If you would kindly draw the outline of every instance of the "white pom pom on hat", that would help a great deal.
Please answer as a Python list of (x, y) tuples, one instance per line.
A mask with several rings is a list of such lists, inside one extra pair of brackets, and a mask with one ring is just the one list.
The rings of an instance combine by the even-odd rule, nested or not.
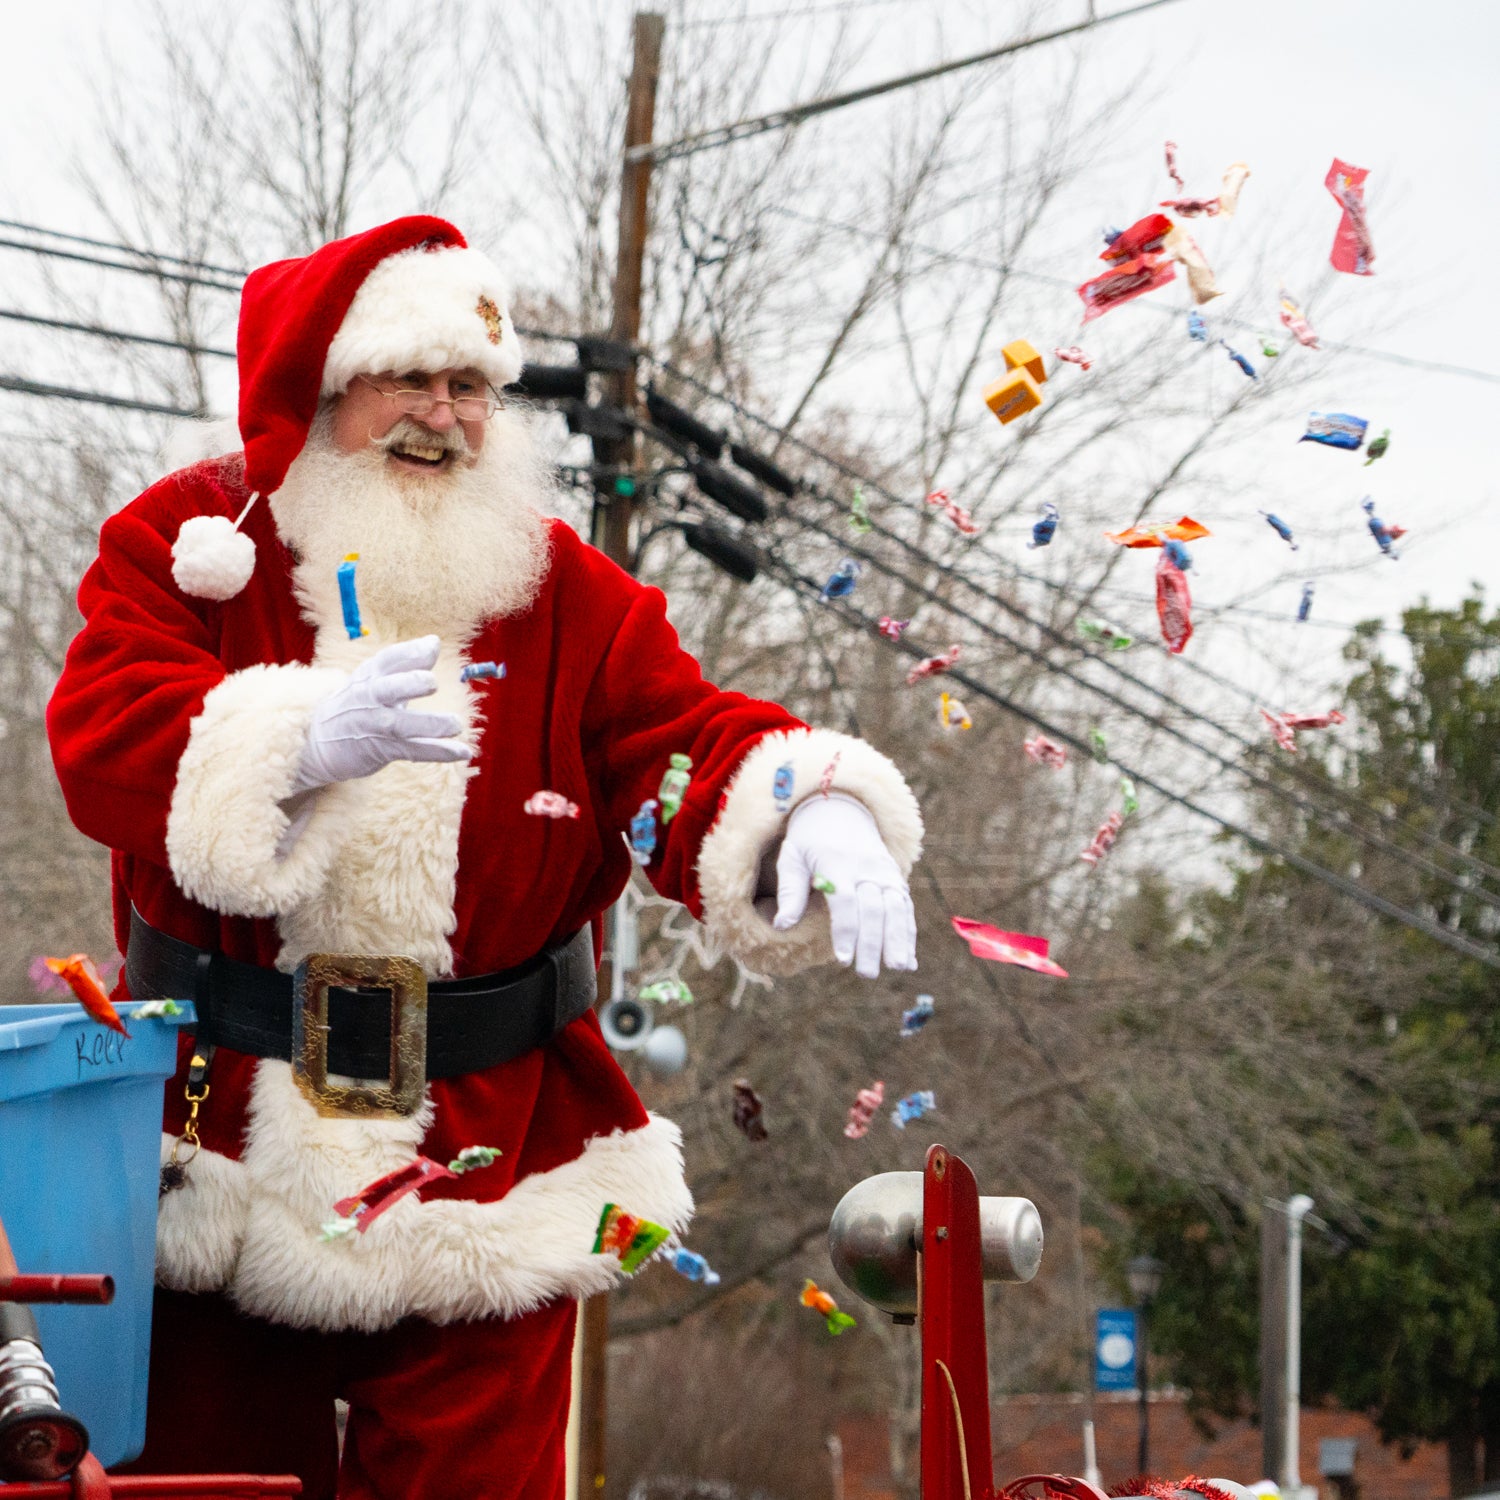
[(234, 597), (242, 590), (252, 575), (255, 564), (255, 545), (228, 517), (220, 515), (201, 515), (188, 518), (182, 525), (172, 549), (172, 575), (180, 589), (191, 596), (221, 601)]

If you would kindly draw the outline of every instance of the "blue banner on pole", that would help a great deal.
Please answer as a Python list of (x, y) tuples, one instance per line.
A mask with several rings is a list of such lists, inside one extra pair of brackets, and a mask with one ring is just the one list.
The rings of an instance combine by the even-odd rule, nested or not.
[(1133, 1309), (1098, 1309), (1096, 1317), (1095, 1369), (1095, 1388), (1102, 1392), (1135, 1389), (1137, 1377), (1137, 1315)]

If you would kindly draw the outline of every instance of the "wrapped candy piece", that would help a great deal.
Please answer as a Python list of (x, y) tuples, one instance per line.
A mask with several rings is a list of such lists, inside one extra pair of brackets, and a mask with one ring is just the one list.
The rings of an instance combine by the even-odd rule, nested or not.
[(1292, 550), (1300, 550), (1289, 525), (1284, 521), (1272, 513), (1261, 511), (1260, 513), (1280, 538), (1289, 544)]
[(1297, 752), (1295, 733), (1300, 730), (1325, 729), (1345, 722), (1345, 714), (1335, 709), (1319, 714), (1300, 714), (1283, 711), (1275, 714), (1261, 708), (1261, 713), (1278, 745), (1292, 754)]
[(1383, 457), (1388, 450), (1391, 430), (1387, 427), (1377, 438), (1371, 441), (1367, 449), (1366, 467), (1377, 460)]
[(184, 1008), (172, 999), (160, 999), (145, 1002), (136, 1006), (130, 1013), (132, 1019), (165, 1018), (178, 1016), (184, 1014)]
[(919, 994), (913, 1007), (902, 1012), (900, 1037), (904, 1039), (915, 1035), (924, 1029), (935, 1013), (935, 1005), (933, 997), (928, 994)]
[(1103, 731), (1097, 727), (1090, 728), (1088, 735), (1091, 755), (1098, 764), (1106, 764), (1109, 758), (1107, 740)]
[(1198, 311), (1194, 309), (1189, 311), (1187, 321), (1187, 329), (1189, 338), (1196, 342), (1207, 343), (1209, 339), (1207, 324), (1203, 317)]
[(862, 569), (859, 561), (846, 557), (838, 564), (820, 592), (820, 598), (825, 602), (831, 599), (843, 598), (852, 594)]
[(1144, 217), (1117, 234), (1100, 254), (1100, 259), (1113, 262), (1122, 262), (1156, 254), (1162, 251), (1175, 227), (1171, 219), (1164, 214), (1154, 213)]
[(1295, 620), (1299, 623), (1305, 623), (1310, 615), (1315, 593), (1315, 583), (1306, 581), (1303, 586)]
[(1099, 828), (1090, 843), (1079, 855), (1080, 860), (1094, 868), (1113, 846), (1123, 826), (1123, 817), (1119, 812), (1111, 811)]
[(1344, 413), (1311, 412), (1308, 418), (1306, 431), (1298, 441), (1310, 441), (1351, 451), (1358, 450), (1363, 444), (1368, 424), (1368, 420)]
[(1353, 166), (1335, 158), (1325, 177), (1325, 186), (1342, 208), (1329, 260), (1335, 270), (1358, 275), (1372, 275), (1375, 254), (1365, 213), (1364, 186), (1369, 170)]
[(1246, 356), (1235, 349), (1221, 338), (1218, 342), (1227, 352), (1231, 361), (1249, 378), (1258, 379), (1257, 371)]
[(365, 1233), (373, 1222), (405, 1198), (431, 1182), (456, 1178), (460, 1174), (425, 1156), (418, 1156), (413, 1160), (375, 1180), (359, 1192), (339, 1200), (334, 1205), (335, 1220), (321, 1227), (324, 1240), (342, 1237), (350, 1232)]
[(1226, 168), (1221, 181), (1221, 188), (1218, 200), (1219, 209), (1225, 216), (1232, 217), (1236, 213), (1239, 196), (1245, 182), (1251, 174), (1247, 164), (1243, 162), (1233, 162)]
[(886, 615), (880, 617), (877, 629), (882, 636), (892, 641), (899, 641), (904, 630), (910, 626), (911, 620), (898, 620), (890, 616)]
[(971, 515), (965, 508), (953, 501), (947, 491), (939, 489), (928, 494), (925, 503), (930, 507), (939, 508), (962, 534), (971, 536), (977, 534), (978, 528)]
[(872, 528), (872, 522), (869, 513), (868, 503), (861, 487), (855, 484), (852, 495), (848, 523), (851, 529), (858, 535), (868, 534)]
[(579, 806), (560, 793), (544, 789), (532, 794), (523, 805), (523, 812), (535, 816), (542, 816), (558, 819), (564, 818), (575, 819), (580, 817)]
[(1179, 193), (1185, 192), (1185, 183), (1177, 164), (1176, 156), (1178, 148), (1176, 141), (1167, 140), (1165, 144), (1165, 155), (1166, 169)]
[(788, 761), (780, 766), (774, 775), (772, 791), (774, 804), (779, 812), (785, 813), (789, 809), (794, 787), (794, 768), (792, 762)]
[(1221, 210), (1221, 203), (1219, 197), (1184, 197), (1161, 201), (1159, 206), (1170, 210), (1181, 218), (1208, 217), (1217, 216)]
[(820, 776), (818, 790), (822, 796), (826, 797), (831, 793), (833, 781), (841, 758), (842, 751), (837, 751), (824, 769)]
[(502, 1149), (476, 1145), (462, 1148), (456, 1157), (448, 1162), (448, 1170), (458, 1176), (470, 1171), (486, 1169), (503, 1155)]
[(804, 1284), (800, 1299), (802, 1305), (813, 1308), (823, 1316), (829, 1333), (836, 1336), (842, 1333), (845, 1329), (857, 1326), (856, 1319), (841, 1311), (833, 1297), (819, 1288), (815, 1282), (808, 1278)]
[(1172, 539), (1167, 539), (1163, 545), (1164, 552), (1178, 568), (1185, 572), (1192, 567), (1191, 557), (1186, 547), (1182, 542)]
[(73, 995), (91, 1018), (128, 1039), (130, 1035), (111, 1000), (96, 966), (87, 954), (76, 953), (64, 959), (49, 957), (43, 959), (46, 968), (64, 981)]
[(1067, 764), (1067, 753), (1065, 749), (1041, 734), (1037, 733), (1023, 741), (1023, 749), (1030, 760), (1054, 770), (1062, 769)]
[(718, 1285), (721, 1279), (718, 1273), (712, 1270), (705, 1258), (700, 1254), (680, 1246), (672, 1253), (670, 1263), (674, 1271), (691, 1281), (708, 1286)]
[(1118, 545), (1130, 548), (1146, 548), (1161, 547), (1168, 540), (1183, 542), (1193, 541), (1212, 536), (1211, 532), (1190, 517), (1184, 516), (1177, 521), (1170, 523), (1157, 523), (1147, 526), (1133, 526), (1114, 533), (1105, 533), (1106, 539)]
[(355, 571), (360, 554), (352, 553), (346, 556), (336, 569), (343, 623), (349, 639), (359, 639), (368, 632), (362, 627), (356, 588)]
[(977, 957), (1013, 965), (1051, 976), (1066, 978), (1068, 973), (1048, 956), (1050, 947), (1049, 940), (1042, 937), (1002, 930), (976, 920), (956, 916), (950, 919), (955, 932), (968, 943), (971, 953)]
[(811, 888), (827, 896), (836, 893), (837, 889), (836, 883), (828, 876), (820, 874), (812, 877)]
[(1043, 399), (1038, 383), (1026, 369), (1012, 369), (1004, 376), (986, 387), (982, 393), (983, 400), (1002, 425), (1006, 425), (1039, 406)]
[(506, 675), (505, 664), (492, 661), (467, 663), (460, 672), (461, 681), (466, 683), (475, 681), (503, 679)]
[(972, 728), (972, 719), (962, 701), (944, 691), (940, 695), (940, 720), (944, 730), (968, 730)]
[(692, 763), (691, 757), (679, 752), (669, 755), (669, 767), (664, 773), (658, 789), (658, 797), (661, 807), (661, 821), (665, 824), (670, 822), (679, 810), (684, 796), (690, 784)]
[(1221, 295), (1211, 268), (1196, 241), (1180, 226), (1174, 226), (1163, 242), (1166, 253), (1184, 268), (1190, 291), (1196, 303), (1200, 306)]
[(768, 1139), (768, 1132), (763, 1122), (763, 1103), (747, 1079), (740, 1078), (733, 1083), (733, 1124), (752, 1142), (759, 1143)]
[(1135, 814), (1139, 809), (1139, 797), (1133, 780), (1128, 777), (1121, 777), (1121, 789), (1122, 803), (1121, 812), (1124, 817), (1129, 817)]
[(1106, 646), (1112, 650), (1124, 650), (1133, 646), (1133, 637), (1107, 621), (1095, 619), (1081, 619), (1076, 622), (1079, 633), (1087, 639)]
[(1100, 275), (1078, 286), (1076, 290), (1084, 305), (1083, 321), (1088, 322), (1123, 303), (1162, 287), (1175, 279), (1175, 267), (1171, 260), (1161, 255), (1149, 255), (1123, 261)]
[(631, 1274), (670, 1237), (670, 1231), (661, 1225), (628, 1213), (615, 1204), (607, 1203), (601, 1213), (592, 1254), (617, 1254), (623, 1273)]
[(692, 1004), (695, 998), (688, 985), (679, 978), (670, 977), (647, 984), (639, 989), (637, 996), (639, 1000), (652, 1003), (665, 1003)]
[(900, 1100), (892, 1114), (893, 1125), (899, 1129), (904, 1129), (907, 1124), (935, 1111), (935, 1093), (931, 1090), (914, 1091)]
[(1270, 358), (1278, 358), (1281, 350), (1279, 341), (1273, 335), (1262, 333), (1260, 337), (1260, 346), (1263, 356)]
[(884, 1081), (877, 1081), (869, 1087), (858, 1091), (854, 1104), (850, 1106), (844, 1131), (845, 1138), (862, 1139), (867, 1133), (871, 1122), (884, 1101)]
[(1027, 545), (1029, 550), (1049, 546), (1053, 539), (1060, 519), (1058, 507), (1051, 501), (1043, 503), (1043, 515), (1032, 527), (1032, 539)]
[(925, 659), (912, 667), (907, 674), (906, 681), (908, 685), (913, 685), (919, 680), (941, 674), (956, 663), (962, 654), (961, 644), (953, 643), (946, 652)]
[(1061, 361), (1076, 364), (1084, 371), (1088, 371), (1092, 365), (1092, 360), (1080, 346), (1054, 347), (1054, 356)]
[(1318, 337), (1308, 322), (1301, 308), (1286, 288), (1282, 287), (1279, 292), (1279, 319), (1302, 346), (1318, 349)]
[(657, 843), (656, 826), (656, 811), (658, 805), (656, 799), (646, 799), (630, 822), (630, 842), (633, 860), (642, 867), (649, 865)]
[(1394, 549), (1393, 543), (1405, 534), (1405, 528), (1384, 523), (1374, 514), (1374, 500), (1368, 497), (1362, 503), (1362, 509), (1366, 512), (1368, 528), (1384, 554), (1392, 560), (1397, 560), (1398, 556)]
[(1191, 639), (1193, 628), (1191, 620), (1191, 595), (1184, 571), (1175, 562), (1169, 553), (1164, 550), (1159, 561), (1156, 573), (1156, 604), (1163, 638), (1171, 654), (1180, 654)]

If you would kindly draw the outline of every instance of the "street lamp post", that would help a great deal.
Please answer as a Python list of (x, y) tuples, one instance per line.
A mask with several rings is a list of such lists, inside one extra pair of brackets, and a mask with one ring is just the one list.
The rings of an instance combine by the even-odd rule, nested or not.
[(1300, 1416), (1301, 1248), (1303, 1222), (1314, 1206), (1314, 1199), (1304, 1194), (1297, 1194), (1284, 1205), (1287, 1221), (1287, 1293), (1285, 1346), (1286, 1350), (1284, 1437), (1285, 1444), (1281, 1490), (1284, 1496), (1297, 1500), (1301, 1493), (1299, 1420)]
[(1139, 1436), (1137, 1473), (1144, 1476), (1149, 1472), (1149, 1386), (1148, 1363), (1149, 1325), (1150, 1309), (1160, 1288), (1165, 1267), (1161, 1261), (1150, 1255), (1141, 1255), (1131, 1259), (1126, 1267), (1128, 1284), (1138, 1314), (1137, 1345), (1137, 1365), (1139, 1388)]

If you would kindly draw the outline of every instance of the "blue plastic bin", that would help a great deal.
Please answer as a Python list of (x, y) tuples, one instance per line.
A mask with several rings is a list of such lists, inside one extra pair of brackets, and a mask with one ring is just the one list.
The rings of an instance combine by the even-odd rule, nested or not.
[(122, 1006), (130, 1040), (91, 1020), (78, 1004), (0, 1006), (0, 1212), (20, 1269), (26, 1273), (109, 1274), (115, 1281), (115, 1298), (108, 1306), (35, 1305), (46, 1357), (55, 1369), (63, 1406), (87, 1425), (93, 1453), (106, 1467), (138, 1456), (144, 1444), (164, 1080), (175, 1072), (177, 1032), (196, 1020), (191, 1004), (176, 1018), (133, 1019), (130, 1004)]

